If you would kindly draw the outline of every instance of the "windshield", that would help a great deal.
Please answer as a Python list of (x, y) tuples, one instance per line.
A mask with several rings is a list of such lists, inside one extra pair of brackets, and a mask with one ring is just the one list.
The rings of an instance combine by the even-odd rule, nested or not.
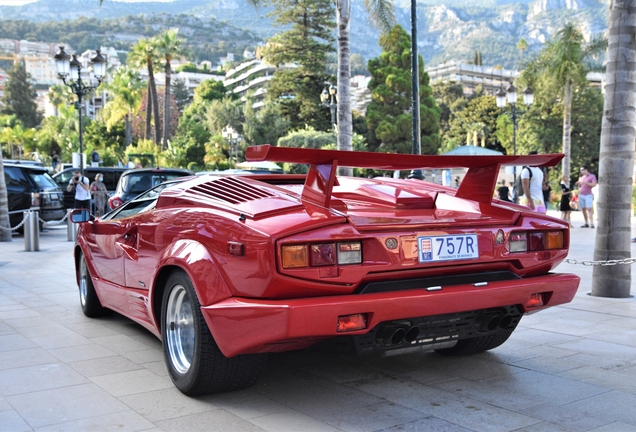
[(190, 175), (189, 173), (169, 172), (171, 173), (163, 172), (146, 172), (142, 173), (133, 173), (121, 178), (122, 186), (122, 192), (127, 193), (138, 194), (143, 192), (166, 181), (172, 180), (181, 177)]
[(168, 182), (159, 185), (150, 190), (149, 190), (130, 201), (103, 216), (101, 220), (108, 220), (119, 219), (132, 216), (154, 208), (157, 200), (161, 192), (167, 187), (177, 183), (175, 182)]
[(39, 188), (45, 189), (58, 188), (58, 184), (54, 181), (48, 173), (30, 170), (28, 172), (29, 177), (36, 183)]

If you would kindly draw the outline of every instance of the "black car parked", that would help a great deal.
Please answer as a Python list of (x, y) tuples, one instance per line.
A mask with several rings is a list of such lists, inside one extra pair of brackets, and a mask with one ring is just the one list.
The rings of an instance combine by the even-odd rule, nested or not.
[(145, 191), (163, 182), (181, 177), (194, 175), (194, 173), (186, 169), (170, 168), (143, 168), (139, 169), (132, 169), (125, 172), (121, 177), (114, 195), (110, 198), (109, 203), (110, 207), (114, 209)]
[(66, 214), (63, 204), (63, 192), (44, 167), (40, 167), (29, 164), (11, 163), (3, 163), (8, 198), (10, 222), (11, 227), (17, 226), (23, 219), (23, 212), (32, 208), (38, 208), (40, 220), (48, 221), (61, 220)]
[[(103, 174), (103, 181), (110, 196), (113, 195), (117, 187), (119, 180), (122, 175), (128, 168), (106, 167), (84, 167), (84, 174), (92, 184), (97, 173)], [(73, 208), (74, 202), (75, 190), (67, 191), (67, 187), (71, 178), (77, 168), (67, 168), (53, 175), (53, 178), (62, 189), (64, 194), (64, 206), (66, 209)]]

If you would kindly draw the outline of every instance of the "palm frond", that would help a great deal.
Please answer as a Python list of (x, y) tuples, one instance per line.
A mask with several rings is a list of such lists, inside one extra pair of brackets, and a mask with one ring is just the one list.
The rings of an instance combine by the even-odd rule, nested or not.
[(369, 14), (369, 18), (372, 25), (384, 33), (388, 33), (392, 27), (396, 24), (395, 9), (392, 0), (365, 0), (365, 6)]

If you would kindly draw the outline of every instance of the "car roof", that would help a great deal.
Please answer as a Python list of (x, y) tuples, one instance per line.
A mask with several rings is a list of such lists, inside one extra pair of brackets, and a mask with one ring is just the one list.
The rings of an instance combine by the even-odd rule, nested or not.
[(156, 168), (135, 168), (126, 170), (123, 174), (124, 177), (131, 174), (140, 173), (185, 173), (189, 175), (194, 174), (190, 170), (178, 168), (162, 168), (158, 167)]
[(47, 172), (46, 168), (42, 166), (26, 164), (14, 163), (3, 163), (4, 168), (5, 167), (14, 167), (26, 169), (34, 171), (43, 172)]

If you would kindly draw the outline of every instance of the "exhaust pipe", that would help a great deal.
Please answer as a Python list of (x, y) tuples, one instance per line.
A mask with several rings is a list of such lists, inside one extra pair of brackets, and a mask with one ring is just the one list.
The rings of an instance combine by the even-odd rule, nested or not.
[(478, 331), (483, 332), (490, 332), (496, 330), (500, 325), (502, 320), (500, 314), (486, 313), (480, 316), (476, 322), (476, 327)]
[(401, 344), (404, 342), (407, 332), (405, 327), (401, 326), (393, 326), (389, 325), (380, 329), (376, 337), (376, 342), (378, 346), (385, 347), (396, 346)]
[(419, 327), (415, 326), (413, 326), (406, 331), (405, 338), (406, 342), (410, 343), (416, 340), (419, 334)]
[(499, 326), (501, 329), (505, 329), (511, 325), (513, 319), (512, 316), (507, 314), (501, 320), (499, 324)]

